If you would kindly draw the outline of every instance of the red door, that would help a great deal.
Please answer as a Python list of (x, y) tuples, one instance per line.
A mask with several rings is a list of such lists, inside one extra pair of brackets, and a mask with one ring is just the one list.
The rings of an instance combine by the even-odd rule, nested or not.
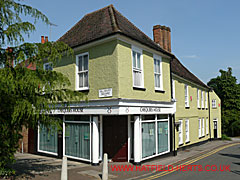
[(115, 162), (123, 162), (128, 160), (128, 154), (127, 131), (127, 121), (127, 116), (104, 116), (103, 119), (103, 152), (108, 154), (108, 158), (113, 160)]

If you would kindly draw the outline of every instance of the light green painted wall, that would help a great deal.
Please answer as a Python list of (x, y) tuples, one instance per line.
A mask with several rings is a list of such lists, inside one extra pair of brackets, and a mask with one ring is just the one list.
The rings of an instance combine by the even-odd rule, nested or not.
[(64, 57), (56, 66), (55, 71), (61, 72), (69, 78), (71, 82), (71, 86), (68, 88), (75, 89), (75, 83), (76, 79), (75, 78), (76, 70), (75, 65), (76, 67), (76, 55), (87, 52), (89, 53), (89, 92), (84, 92), (88, 97), (88, 99), (102, 99), (98, 97), (98, 89), (111, 88), (113, 89), (113, 95), (111, 98), (119, 98), (118, 87), (118, 66), (117, 47), (116, 49), (117, 44), (117, 40), (112, 41), (108, 42), (95, 46), (79, 51), (75, 52), (74, 57)]
[(168, 103), (171, 99), (170, 80), (170, 61), (167, 59), (163, 58), (162, 63), (163, 85), (163, 89), (166, 93), (156, 92), (155, 93), (154, 80), (154, 65), (153, 54), (149, 52), (145, 51), (143, 51), (143, 63), (144, 81), (144, 85), (145, 91), (133, 89), (132, 63), (132, 58), (131, 51), (132, 53), (131, 45), (122, 41), (118, 40), (118, 45), (117, 47), (119, 65), (118, 67), (119, 79), (119, 97), (121, 98), (138, 99), (146, 100), (161, 101), (168, 101)]
[[(209, 112), (207, 108), (200, 108), (197, 107), (197, 89), (196, 85), (193, 84), (183, 80), (174, 76), (173, 78), (175, 81), (175, 99), (177, 100), (176, 104), (176, 108), (175, 121), (178, 122), (179, 120), (183, 120), (183, 141), (184, 143), (180, 146), (179, 147), (187, 146), (187, 145), (196, 143), (202, 141), (206, 140), (210, 137), (209, 132), (207, 136), (206, 133), (206, 119), (207, 117), (209, 121)], [(205, 136), (200, 138), (199, 139), (198, 130), (198, 119), (200, 118), (204, 118), (205, 128)], [(185, 120), (188, 119), (189, 121), (189, 137), (190, 141), (189, 143), (185, 143), (185, 136), (186, 138), (185, 131)], [(188, 85), (189, 95), (189, 108), (185, 108), (185, 91), (184, 87), (186, 83)], [(179, 135), (177, 131), (176, 132), (176, 137), (177, 135), (176, 141), (176, 145), (180, 144), (179, 143), (178, 135)], [(205, 94), (206, 90), (204, 89), (200, 89), (199, 87), (199, 89), (204, 91), (204, 106), (205, 104)], [(201, 95), (200, 97), (200, 107), (201, 107)], [(191, 99), (192, 96), (192, 101)]]
[[(219, 120), (217, 121), (218, 125), (218, 138), (221, 138), (222, 133), (221, 132), (221, 101), (220, 99), (214, 91), (210, 92), (210, 101), (211, 115), (210, 113), (211, 121), (211, 130), (212, 138), (214, 137), (213, 122), (214, 118), (215, 119)], [(212, 100), (215, 99), (216, 99), (216, 108), (212, 108)], [(220, 103), (220, 108), (219, 106)]]

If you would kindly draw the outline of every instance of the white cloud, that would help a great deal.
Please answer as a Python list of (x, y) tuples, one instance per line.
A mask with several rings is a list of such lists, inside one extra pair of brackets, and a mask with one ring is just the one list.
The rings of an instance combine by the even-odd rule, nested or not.
[(184, 55), (186, 56), (182, 56), (182, 58), (193, 59), (198, 59), (200, 57), (196, 55)]

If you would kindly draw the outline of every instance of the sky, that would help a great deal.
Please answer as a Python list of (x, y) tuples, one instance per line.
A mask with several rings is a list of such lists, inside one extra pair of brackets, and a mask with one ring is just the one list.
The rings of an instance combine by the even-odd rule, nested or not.
[(40, 42), (41, 35), (48, 36), (51, 41), (57, 40), (82, 18), (86, 14), (112, 4), (121, 13), (146, 34), (153, 39), (152, 27), (158, 24), (167, 26), (171, 28), (172, 51), (186, 67), (205, 83), (220, 74), (219, 69), (227, 70), (227, 67), (232, 67), (234, 76), (240, 81), (240, 22), (240, 0), (130, 0), (42, 0), (26, 0), (21, 2), (36, 8), (46, 15), (52, 23), (58, 25), (50, 27), (40, 22), (36, 24), (36, 31), (30, 37), (24, 40), (28, 42)]

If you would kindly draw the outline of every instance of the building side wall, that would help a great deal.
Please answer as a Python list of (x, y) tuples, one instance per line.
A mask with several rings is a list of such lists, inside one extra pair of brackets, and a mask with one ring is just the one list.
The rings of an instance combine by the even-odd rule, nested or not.
[[(206, 134), (206, 119), (207, 117), (209, 121), (209, 113), (208, 108), (198, 108), (197, 101), (197, 89), (203, 90), (204, 92), (204, 106), (205, 104), (205, 93), (207, 90), (203, 88), (199, 87), (196, 86), (196, 85), (182, 79), (178, 78), (175, 75), (173, 78), (175, 82), (175, 90), (176, 108), (175, 121), (178, 122), (180, 121), (178, 120), (182, 120), (183, 125), (182, 126), (182, 130), (183, 144), (179, 145), (179, 131), (175, 131), (176, 133), (176, 137), (175, 142), (178, 147), (183, 147), (192, 144), (207, 140), (210, 136), (209, 130), (208, 129), (208, 134)], [(198, 122), (199, 118), (204, 118), (204, 136), (199, 137), (199, 124)], [(186, 83), (188, 85), (189, 97), (189, 108), (185, 107), (185, 89), (184, 87)], [(189, 119), (189, 142), (186, 142), (186, 132), (185, 121)], [(201, 97), (200, 100), (200, 107), (202, 107), (201, 101)], [(208, 127), (209, 129), (209, 125), (208, 123)]]
[(163, 88), (164, 92), (156, 92), (155, 90), (154, 77), (154, 64), (153, 53), (143, 50), (143, 66), (144, 86), (145, 90), (139, 90), (133, 89), (133, 83), (132, 60), (132, 51), (131, 44), (129, 44), (120, 40), (118, 40), (118, 57), (119, 64), (118, 68), (119, 78), (119, 97), (122, 98), (137, 99), (146, 100), (161, 101), (165, 101), (170, 102), (171, 100), (170, 74), (170, 60), (168, 59), (162, 58), (162, 70)]
[[(217, 119), (218, 126), (217, 129), (218, 134), (218, 138), (221, 138), (222, 137), (221, 128), (221, 101), (220, 99), (214, 91), (211, 91), (210, 94), (210, 104), (211, 112), (210, 110), (211, 114), (210, 113), (211, 121), (211, 135), (212, 139), (214, 137), (214, 133), (213, 120), (216, 119)], [(216, 100), (216, 108), (213, 108), (212, 105), (212, 100), (216, 99), (214, 100)]]
[(99, 89), (112, 88), (112, 98), (118, 98), (118, 66), (117, 47), (116, 49), (117, 44), (117, 40), (112, 40), (112, 41), (100, 44), (96, 46), (92, 46), (92, 47), (77, 51), (75, 51), (73, 57), (65, 57), (58, 63), (54, 69), (55, 70), (62, 73), (68, 77), (71, 83), (70, 89), (75, 90), (76, 86), (76, 55), (88, 52), (89, 54), (89, 70), (88, 74), (89, 78), (89, 91), (84, 92), (88, 97), (89, 100), (94, 99), (99, 99)]

